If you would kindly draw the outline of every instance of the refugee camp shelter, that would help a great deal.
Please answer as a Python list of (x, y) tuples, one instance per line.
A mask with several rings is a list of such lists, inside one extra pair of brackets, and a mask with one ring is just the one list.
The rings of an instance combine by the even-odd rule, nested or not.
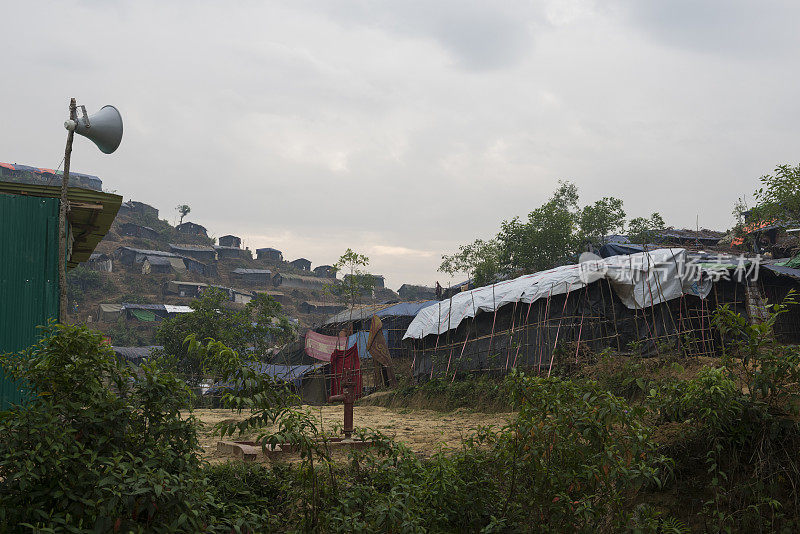
[(170, 252), (157, 250), (141, 249), (131, 247), (123, 246), (116, 249), (113, 254), (114, 258), (124, 265), (132, 265), (136, 263), (142, 263), (149, 256), (157, 256), (178, 258), (178, 255)]
[(330, 280), (312, 276), (306, 276), (283, 273), (276, 273), (272, 279), (273, 286), (283, 288), (281, 289), (290, 288), (316, 290), (321, 290), (330, 284)]
[(220, 247), (241, 248), (241, 240), (239, 237), (232, 235), (226, 235), (219, 238), (218, 242)]
[(130, 200), (121, 204), (118, 214), (122, 215), (133, 216), (141, 219), (150, 220), (157, 220), (159, 213), (158, 209), (146, 203)]
[(256, 249), (257, 260), (264, 260), (274, 262), (279, 262), (283, 261), (283, 256), (281, 251), (276, 249), (267, 247), (268, 248), (262, 248)]
[(342, 311), (346, 306), (332, 302), (314, 301), (303, 301), (298, 306), (298, 312), (306, 314), (333, 314)]
[(190, 306), (161, 304), (144, 304), (122, 303), (122, 316), (127, 320), (135, 320), (145, 322), (154, 322), (175, 317), (181, 314), (190, 313), (194, 310)]
[(178, 232), (185, 235), (194, 236), (199, 236), (208, 237), (206, 228), (199, 224), (191, 222), (186, 222), (181, 224), (180, 224), (175, 227)]
[(404, 336), (414, 359), (413, 375), (417, 381), (477, 373), (504, 374), (517, 367), (537, 373), (550, 374), (554, 368), (576, 365), (606, 349), (643, 355), (652, 355), (665, 349), (685, 354), (710, 356), (719, 354), (722, 340), (713, 327), (711, 315), (718, 305), (729, 304), (736, 312), (747, 313), (745, 302), (750, 280), (722, 277), (739, 266), (727, 261), (716, 264), (691, 263), (684, 249), (676, 248), (614, 256), (574, 265), (567, 265), (460, 293), (420, 311), (410, 324)]
[[(45, 325), (51, 319), (59, 320), (59, 296), (58, 267), (59, 261), (66, 261), (68, 270), (88, 259), (113, 222), (122, 200), (121, 196), (88, 189), (68, 188), (68, 198), (71, 207), (67, 219), (68, 224), (67, 257), (60, 260), (58, 253), (58, 226), (60, 187), (22, 183), (0, 182), (0, 270), (0, 317), (4, 318), (0, 332), (0, 353), (22, 351), (36, 342), (40, 334), (38, 326)], [(0, 370), (0, 410), (6, 409), (11, 404), (20, 402), (24, 395), (19, 385), (7, 379)]]
[(112, 272), (113, 268), (113, 264), (112, 259), (109, 255), (105, 254), (92, 253), (85, 264), (88, 269), (101, 272)]
[(307, 271), (311, 271), (311, 261), (305, 258), (299, 258), (290, 262), (290, 264), (300, 270)]
[(404, 300), (432, 300), (436, 298), (436, 292), (435, 288), (418, 285), (408, 284), (403, 284), (398, 291), (398, 295)]
[(659, 243), (676, 245), (681, 246), (715, 246), (725, 234), (721, 232), (705, 229), (696, 230), (667, 228), (656, 233), (656, 239)]
[(159, 235), (157, 231), (150, 227), (128, 222), (129, 223), (123, 223), (118, 226), (120, 236), (121, 235), (152, 240), (158, 239)]
[(218, 260), (217, 252), (213, 246), (209, 246), (186, 244), (169, 244), (169, 248), (170, 252), (181, 256), (193, 258), (201, 262), (212, 262)]
[(250, 285), (260, 285), (264, 286), (272, 284), (272, 273), (270, 270), (262, 269), (257, 269), (237, 268), (232, 271), (231, 275), (233, 279), (238, 281), (243, 284)]
[(174, 269), (173, 266), (173, 261), (183, 264), (182, 259), (159, 256), (147, 256), (142, 263), (141, 273), (144, 275), (172, 273)]
[[(380, 275), (370, 274), (373, 285), (373, 287), (377, 289), (385, 287), (385, 283), (384, 276)], [(352, 275), (348, 274), (343, 275), (343, 281), (346, 285), (350, 279)]]
[[(273, 363), (253, 362), (250, 366), (260, 374), (269, 376), (276, 380), (287, 383), (292, 391), (299, 396), (303, 404), (318, 405), (326, 404), (328, 400), (328, 383), (327, 376), (330, 365), (324, 362), (317, 362), (295, 365), (290, 365)], [(224, 390), (230, 387), (230, 384), (221, 383), (212, 385), (204, 394), (211, 397), (221, 396)]]
[(217, 253), (218, 259), (243, 259), (252, 260), (252, 252), (248, 249), (242, 249), (238, 247), (220, 246), (216, 244), (213, 248)]
[(800, 255), (793, 258), (780, 260), (773, 263), (762, 264), (759, 273), (758, 282), (768, 304), (786, 304), (786, 311), (778, 317), (773, 327), (773, 331), (778, 341), (783, 343), (794, 344), (800, 343), (800, 304), (791, 302), (786, 300), (790, 291), (794, 291), (794, 301), (800, 302)]
[(123, 309), (122, 304), (106, 303), (101, 303), (99, 306), (97, 317), (98, 322), (116, 322), (121, 316)]
[(376, 316), (382, 321), (385, 337), (392, 358), (406, 357), (409, 353), (409, 345), (403, 342), (403, 337), (412, 321), (420, 311), (439, 303), (434, 300), (421, 301), (379, 304), (353, 307), (344, 310), (328, 318), (321, 327), (316, 329), (319, 332), (328, 335), (336, 335), (342, 330), (350, 330), (354, 336), (361, 332), (368, 334), (372, 317)]
[(333, 266), (329, 265), (321, 265), (314, 268), (313, 273), (318, 276), (328, 278), (336, 278), (336, 270)]

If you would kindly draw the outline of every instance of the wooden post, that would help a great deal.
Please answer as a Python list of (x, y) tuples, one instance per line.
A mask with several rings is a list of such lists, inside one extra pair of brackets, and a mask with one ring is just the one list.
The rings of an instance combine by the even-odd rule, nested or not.
[[(64, 165), (64, 169), (62, 179), (59, 212), (59, 293), (60, 297), (59, 302), (59, 322), (65, 323), (67, 314), (67, 290), (66, 271), (67, 237), (67, 223), (66, 218), (68, 205), (67, 196), (70, 167), (70, 161), (74, 135), (74, 128), (68, 130), (68, 136), (65, 150)], [(71, 98), (69, 106), (69, 118), (72, 122), (77, 120), (76, 102), (75, 98)]]

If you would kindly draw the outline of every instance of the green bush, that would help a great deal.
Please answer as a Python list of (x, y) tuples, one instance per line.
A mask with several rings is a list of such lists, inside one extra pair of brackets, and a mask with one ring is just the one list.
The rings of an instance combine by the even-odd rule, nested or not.
[(32, 391), (28, 402), (0, 416), (0, 523), (3, 531), (26, 530), (37, 532), (195, 532), (211, 529), (215, 502), (203, 475), (194, 418), (180, 416), (189, 394), (185, 384), (172, 375), (144, 365), (136, 377), (114, 355), (99, 333), (75, 326), (54, 325), (47, 328), (41, 342), (24, 355), (3, 355), (0, 362), (10, 375), (27, 383)]

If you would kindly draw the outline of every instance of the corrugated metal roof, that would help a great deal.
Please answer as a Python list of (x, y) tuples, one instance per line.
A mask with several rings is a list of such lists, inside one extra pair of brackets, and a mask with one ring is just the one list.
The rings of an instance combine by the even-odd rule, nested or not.
[(265, 274), (270, 275), (272, 274), (270, 270), (255, 269), (237, 268), (232, 271), (233, 273), (238, 274)]
[[(115, 218), (123, 198), (118, 195), (93, 190), (69, 187), (67, 196), (71, 207), (68, 216), (75, 240), (72, 249), (72, 253), (67, 263), (68, 267), (72, 268), (83, 262), (87, 261), (97, 245), (107, 233)], [(6, 182), (0, 181), (0, 193), (4, 193), (35, 197), (60, 199), (60, 187)]]

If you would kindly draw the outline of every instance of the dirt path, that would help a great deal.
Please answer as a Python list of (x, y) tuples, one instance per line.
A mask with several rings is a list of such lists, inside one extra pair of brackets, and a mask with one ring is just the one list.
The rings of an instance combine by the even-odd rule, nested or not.
[[(425, 410), (391, 409), (372, 406), (354, 406), (354, 424), (356, 428), (372, 428), (380, 431), (398, 441), (405, 442), (413, 452), (427, 456), (433, 454), (441, 447), (454, 448), (459, 446), (462, 438), (469, 436), (480, 426), (491, 426), (498, 428), (506, 424), (514, 413), (499, 413), (487, 414), (468, 411), (440, 412)], [(199, 409), (194, 411), (194, 415), (202, 422), (199, 437), (206, 458), (212, 461), (218, 461), (226, 458), (215, 451), (220, 438), (212, 433), (214, 424), (227, 419), (244, 419), (227, 410), (209, 409)], [(332, 431), (335, 424), (342, 425), (343, 409), (342, 405), (327, 405), (325, 406), (303, 406), (320, 420), (324, 431)]]

